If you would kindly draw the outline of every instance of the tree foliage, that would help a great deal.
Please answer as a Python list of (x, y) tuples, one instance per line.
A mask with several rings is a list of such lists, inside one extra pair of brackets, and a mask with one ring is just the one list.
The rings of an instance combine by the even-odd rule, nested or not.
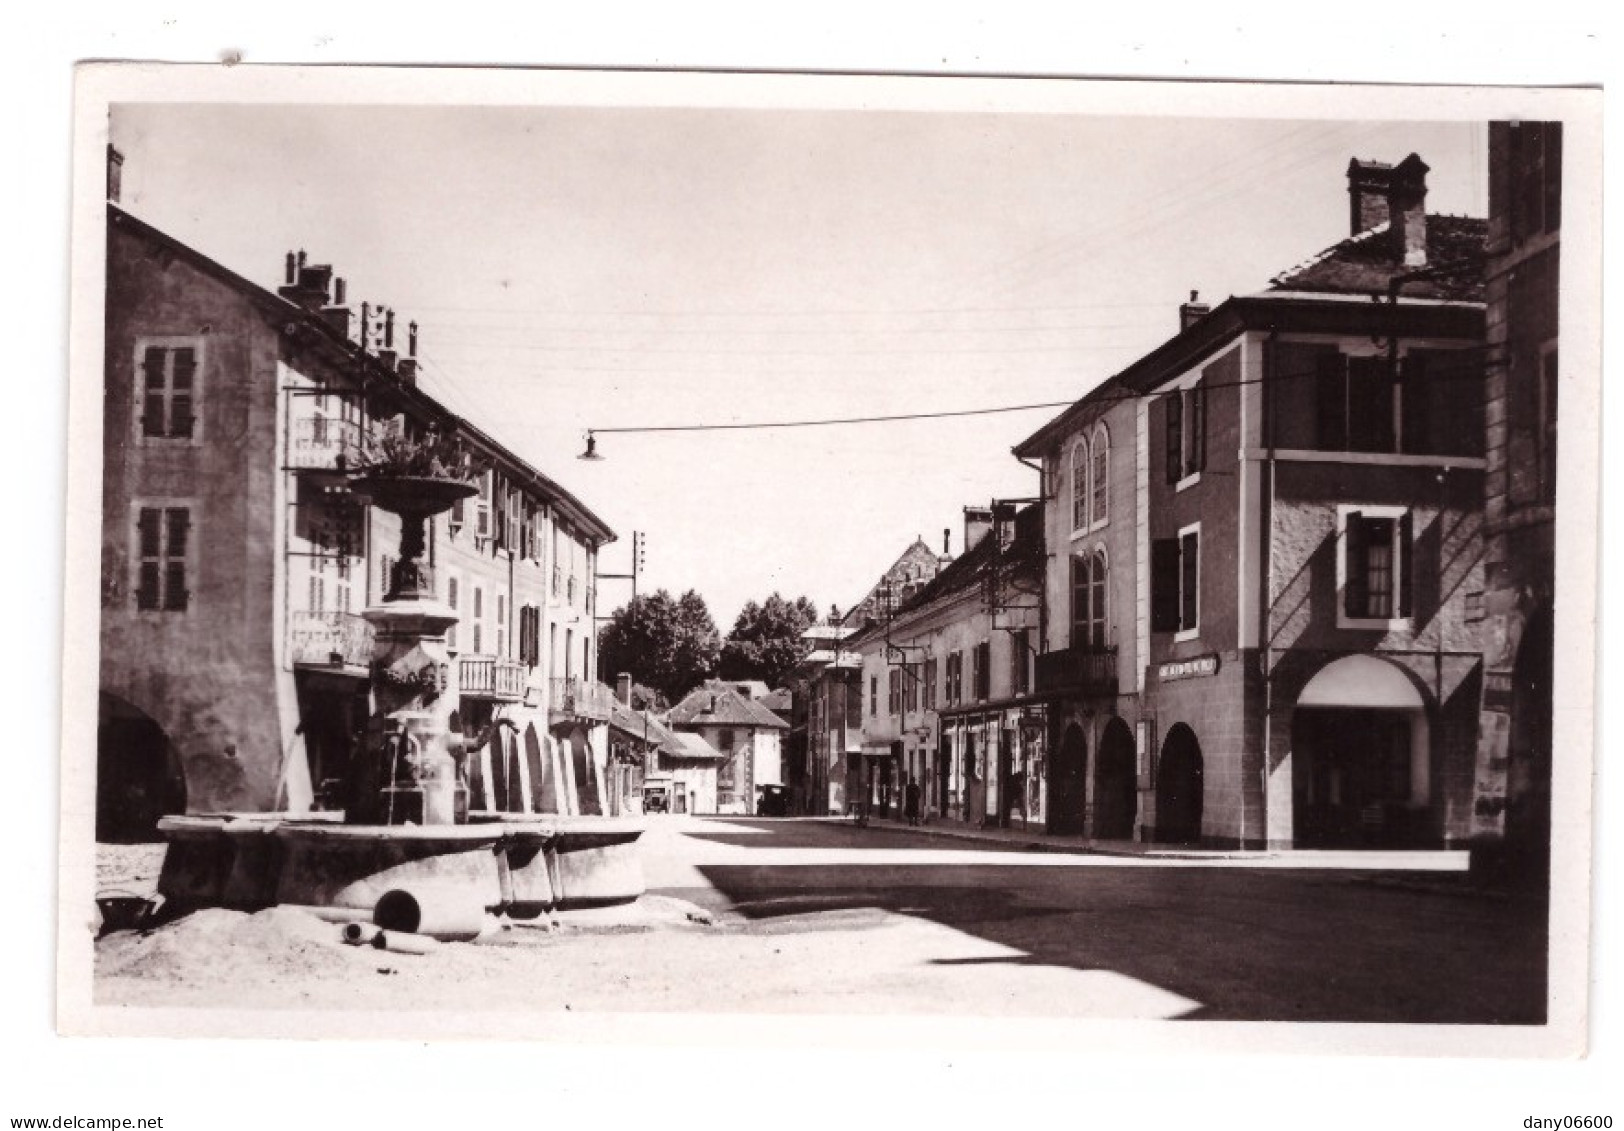
[(677, 702), (694, 687), (715, 674), (720, 651), (720, 635), (702, 598), (692, 589), (675, 599), (664, 588), (648, 595), (641, 595), (614, 612), (602, 631), (599, 643), (600, 656), (609, 679), (626, 671), (635, 681), (655, 690), (671, 702)]
[(809, 646), (801, 634), (817, 622), (819, 615), (814, 604), (804, 596), (789, 602), (775, 592), (761, 603), (752, 600), (744, 606), (721, 649), (720, 670), (722, 678), (762, 680), (772, 689), (782, 686), (808, 652)]

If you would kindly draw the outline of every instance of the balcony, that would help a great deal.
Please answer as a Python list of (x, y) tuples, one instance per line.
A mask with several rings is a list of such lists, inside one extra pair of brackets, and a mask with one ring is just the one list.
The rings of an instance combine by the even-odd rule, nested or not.
[(294, 665), (345, 671), (363, 675), (370, 663), (373, 651), (375, 634), (374, 626), (357, 615), (338, 611), (326, 612), (295, 611), (290, 616), (288, 646), (289, 655)]
[(293, 420), (289, 448), (289, 466), (296, 470), (337, 473), (344, 471), (346, 460), (352, 459), (360, 444), (360, 430), (355, 422), (325, 417), (306, 417)]
[(1114, 646), (1101, 648), (1072, 648), (1048, 652), (1035, 656), (1035, 691), (1040, 694), (1051, 693), (1107, 697), (1116, 695), (1118, 683), (1118, 651)]
[(570, 677), (555, 677), (550, 680), (549, 713), (553, 722), (574, 719), (606, 721), (610, 718), (614, 696), (610, 688), (596, 681)]
[(459, 658), (459, 690), (462, 697), (506, 701), (517, 701), (523, 699), (526, 680), (526, 666), (520, 661), (504, 659), (488, 655), (470, 655)]

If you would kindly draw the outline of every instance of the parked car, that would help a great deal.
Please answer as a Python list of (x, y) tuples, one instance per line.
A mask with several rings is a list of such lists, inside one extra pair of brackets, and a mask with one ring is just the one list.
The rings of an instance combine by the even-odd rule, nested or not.
[(643, 810), (644, 814), (657, 813), (670, 813), (672, 808), (672, 782), (667, 779), (646, 779), (643, 786)]
[(783, 817), (788, 815), (789, 798), (787, 787), (780, 785), (765, 785), (760, 788), (760, 796), (758, 800), (757, 815), (767, 817)]

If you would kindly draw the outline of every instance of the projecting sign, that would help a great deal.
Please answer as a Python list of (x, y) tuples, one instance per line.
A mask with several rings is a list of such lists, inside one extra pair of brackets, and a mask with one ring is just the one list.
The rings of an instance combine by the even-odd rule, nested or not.
[(1216, 675), (1220, 666), (1220, 657), (1216, 654), (1208, 654), (1186, 660), (1163, 663), (1157, 669), (1158, 682), (1167, 682)]

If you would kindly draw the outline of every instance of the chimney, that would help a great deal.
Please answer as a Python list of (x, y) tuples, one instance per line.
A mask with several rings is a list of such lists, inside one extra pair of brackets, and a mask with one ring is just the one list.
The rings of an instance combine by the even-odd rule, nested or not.
[(1427, 226), (1425, 210), (1426, 178), (1429, 168), (1417, 154), (1412, 153), (1392, 170), (1389, 209), (1394, 252), (1407, 267), (1421, 267), (1427, 264)]
[(944, 528), (943, 533), (943, 546), (942, 557), (947, 558), (950, 554), (950, 528)]
[(419, 362), (414, 358), (401, 358), (395, 364), (396, 372), (403, 382), (410, 386), (416, 386), (419, 369)]
[(107, 200), (114, 203), (119, 203), (121, 198), (121, 182), (122, 166), (124, 159), (122, 153), (111, 144), (108, 144), (106, 154), (106, 188)]
[(1191, 290), (1189, 301), (1179, 307), (1180, 332), (1187, 330), (1210, 312), (1210, 305), (1198, 302), (1198, 290)]
[(289, 283), (278, 289), (278, 294), (313, 313), (319, 312), (329, 304), (329, 291), (334, 269), (329, 265), (307, 265), (305, 253), (300, 251), (291, 266)]
[(1348, 189), (1350, 200), (1350, 235), (1356, 235), (1389, 221), (1389, 195), (1393, 170), (1387, 163), (1351, 159), (1347, 171)]
[(969, 553), (992, 529), (992, 512), (990, 508), (975, 506), (963, 508), (964, 524), (964, 553)]
[(615, 692), (617, 701), (629, 707), (631, 703), (632, 677), (629, 673), (619, 673), (616, 678)]

